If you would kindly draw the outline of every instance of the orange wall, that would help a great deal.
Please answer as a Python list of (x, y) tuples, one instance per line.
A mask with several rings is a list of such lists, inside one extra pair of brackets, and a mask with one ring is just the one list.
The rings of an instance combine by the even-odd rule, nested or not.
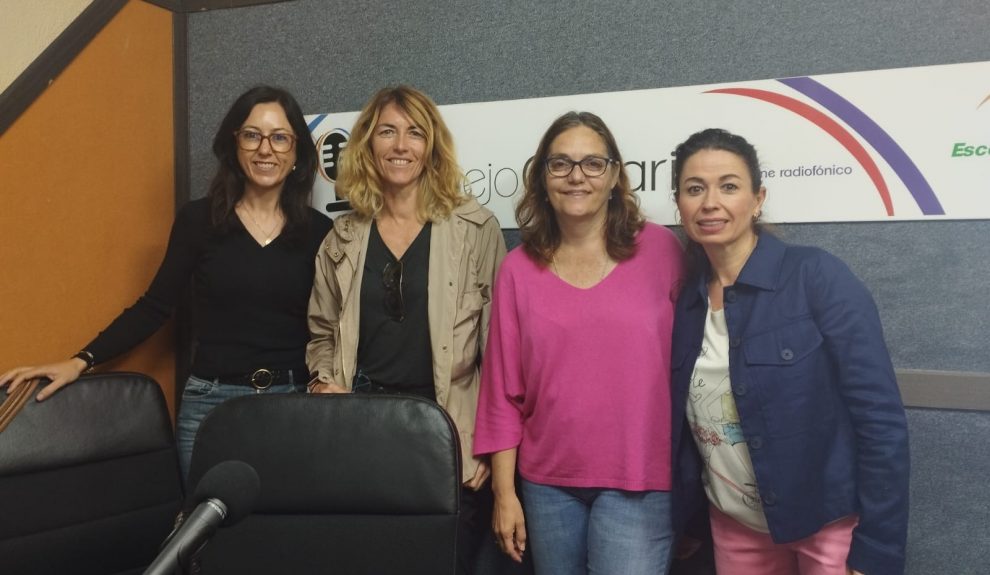
[[(138, 0), (131, 0), (51, 85), (0, 138), (0, 367), (0, 371), (19, 365), (60, 360), (74, 354), (145, 290), (162, 258), (174, 212), (172, 13)], [(174, 392), (174, 360), (172, 327), (168, 326), (132, 352), (101, 367), (108, 370), (130, 370), (148, 373), (162, 385), (171, 410)]]

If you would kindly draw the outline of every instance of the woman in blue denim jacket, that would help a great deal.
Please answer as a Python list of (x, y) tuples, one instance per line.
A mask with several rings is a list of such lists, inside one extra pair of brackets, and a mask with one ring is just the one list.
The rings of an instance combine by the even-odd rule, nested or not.
[(675, 472), (675, 521), (681, 526), (708, 500), (718, 574), (903, 574), (908, 514), (909, 457), (906, 419), (875, 304), (866, 288), (839, 259), (817, 248), (788, 245), (756, 226), (766, 194), (754, 148), (745, 139), (722, 130), (710, 129), (695, 134), (677, 148), (674, 166), (675, 196), (687, 241), (692, 268), (676, 309), (673, 350), (673, 437)]

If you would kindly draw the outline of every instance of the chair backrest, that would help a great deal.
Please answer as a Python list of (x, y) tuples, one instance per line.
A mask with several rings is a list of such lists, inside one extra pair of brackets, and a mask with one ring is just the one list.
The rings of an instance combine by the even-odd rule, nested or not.
[(226, 573), (327, 573), (356, 574), (425, 573), (439, 575), (454, 572), (461, 466), (458, 437), (451, 419), (436, 403), (416, 397), (375, 395), (308, 395), (286, 394), (236, 398), (218, 406), (202, 423), (195, 442), (188, 485), (195, 485), (207, 470), (224, 460), (241, 460), (253, 466), (261, 479), (261, 492), (253, 513), (237, 525), (219, 530), (199, 558), (203, 575)]
[(162, 542), (171, 529), (182, 500), (182, 488), (170, 418), (159, 386), (151, 378), (135, 373), (111, 373), (85, 376), (40, 404), (32, 398), (0, 436), (0, 573), (22, 575), (64, 573), (109, 574), (139, 572), (154, 559)]

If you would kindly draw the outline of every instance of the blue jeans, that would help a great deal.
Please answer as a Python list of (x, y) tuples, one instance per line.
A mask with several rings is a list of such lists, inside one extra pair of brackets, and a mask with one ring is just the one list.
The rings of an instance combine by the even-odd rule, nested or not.
[(662, 491), (634, 492), (614, 489), (554, 487), (522, 480), (522, 489), (528, 540), (527, 548), (531, 550), (537, 575), (606, 575), (663, 575), (668, 571), (673, 537), (670, 514), (670, 493)]
[(179, 407), (176, 430), (176, 440), (183, 481), (188, 477), (189, 467), (195, 438), (200, 425), (209, 412), (225, 401), (236, 397), (259, 394), (306, 392), (306, 382), (273, 385), (265, 390), (256, 390), (253, 386), (230, 385), (221, 384), (214, 380), (205, 380), (190, 375), (184, 389)]

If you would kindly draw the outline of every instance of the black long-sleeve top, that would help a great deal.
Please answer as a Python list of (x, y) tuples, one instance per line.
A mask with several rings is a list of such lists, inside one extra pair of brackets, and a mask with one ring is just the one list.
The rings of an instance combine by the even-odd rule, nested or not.
[(128, 351), (160, 328), (171, 315), (192, 277), (194, 291), (196, 347), (191, 371), (198, 376), (209, 377), (250, 373), (259, 368), (290, 369), (305, 367), (305, 347), (309, 339), (306, 312), (313, 281), (315, 254), (333, 223), (324, 215), (312, 209), (309, 228), (304, 240), (293, 242), (281, 235), (265, 247), (260, 246), (239, 222), (227, 233), (220, 233), (211, 225), (208, 199), (190, 201), (181, 208), (175, 219), (164, 259), (147, 292), (132, 306), (126, 309), (85, 348), (100, 363)]

